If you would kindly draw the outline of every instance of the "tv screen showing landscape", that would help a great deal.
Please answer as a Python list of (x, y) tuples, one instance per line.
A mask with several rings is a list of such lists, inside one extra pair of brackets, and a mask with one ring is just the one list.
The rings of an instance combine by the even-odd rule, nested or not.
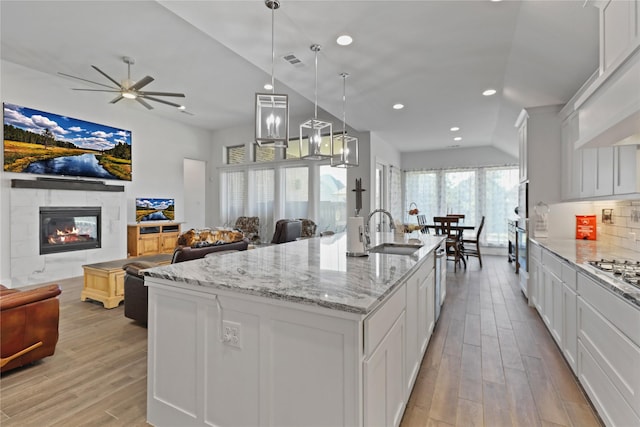
[(11, 172), (96, 178), (131, 181), (132, 173), (131, 150), (131, 132), (129, 131), (56, 114), (20, 106), (14, 104), (4, 103), (4, 171)]
[(174, 199), (160, 198), (136, 198), (136, 222), (151, 221), (175, 221), (175, 203)]

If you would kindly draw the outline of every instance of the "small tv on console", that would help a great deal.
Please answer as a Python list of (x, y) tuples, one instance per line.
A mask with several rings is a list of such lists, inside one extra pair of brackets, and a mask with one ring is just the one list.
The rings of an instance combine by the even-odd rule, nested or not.
[(175, 200), (167, 198), (136, 198), (136, 222), (140, 222), (151, 221), (155, 222), (160, 221), (175, 221)]
[(131, 132), (121, 129), (8, 103), (3, 103), (4, 145), (4, 172), (11, 172), (78, 177), (84, 177), (131, 181), (132, 174), (131, 149)]

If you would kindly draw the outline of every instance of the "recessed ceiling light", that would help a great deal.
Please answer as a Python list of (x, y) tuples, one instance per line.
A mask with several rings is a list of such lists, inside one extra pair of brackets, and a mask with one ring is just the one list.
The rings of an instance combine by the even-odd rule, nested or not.
[(399, 110), (404, 108), (404, 105), (400, 103), (398, 103), (393, 105), (393, 109)]
[(462, 139), (462, 137), (456, 137), (455, 136), (454, 141), (461, 141)]
[(494, 89), (488, 89), (484, 91), (481, 93), (485, 96), (490, 96), (496, 94), (497, 91)]
[(455, 132), (460, 130), (460, 128), (455, 126), (453, 127), (451, 127), (450, 130), (451, 131)]
[(272, 90), (273, 88), (273, 86), (269, 83), (268, 83), (264, 85), (264, 89), (267, 90)]
[(353, 41), (352, 37), (348, 35), (344, 34), (346, 35), (341, 35), (337, 38), (336, 43), (342, 46), (346, 46), (350, 45)]

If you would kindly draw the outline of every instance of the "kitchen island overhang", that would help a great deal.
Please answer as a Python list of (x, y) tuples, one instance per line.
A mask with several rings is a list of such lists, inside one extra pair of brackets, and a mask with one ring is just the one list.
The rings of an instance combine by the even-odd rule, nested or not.
[[(391, 426), (399, 423), (429, 337), (433, 329), (433, 253), (442, 241), (441, 237), (421, 236), (422, 247), (412, 255), (373, 254), (362, 258), (346, 258), (346, 236), (336, 235), (219, 256), (147, 270), (145, 282), (149, 287), (149, 347), (147, 419), (153, 425), (370, 425), (380, 421)], [(407, 241), (409, 237), (380, 232), (373, 243)]]

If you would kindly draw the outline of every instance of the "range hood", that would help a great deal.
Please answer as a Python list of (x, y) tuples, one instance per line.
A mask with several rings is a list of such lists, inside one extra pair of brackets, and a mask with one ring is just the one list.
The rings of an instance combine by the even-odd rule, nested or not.
[(640, 46), (616, 67), (611, 67), (605, 72), (596, 78), (593, 82), (575, 101), (574, 108), (578, 113), (578, 122), (579, 136), (575, 143), (575, 149), (619, 145), (640, 144)]

